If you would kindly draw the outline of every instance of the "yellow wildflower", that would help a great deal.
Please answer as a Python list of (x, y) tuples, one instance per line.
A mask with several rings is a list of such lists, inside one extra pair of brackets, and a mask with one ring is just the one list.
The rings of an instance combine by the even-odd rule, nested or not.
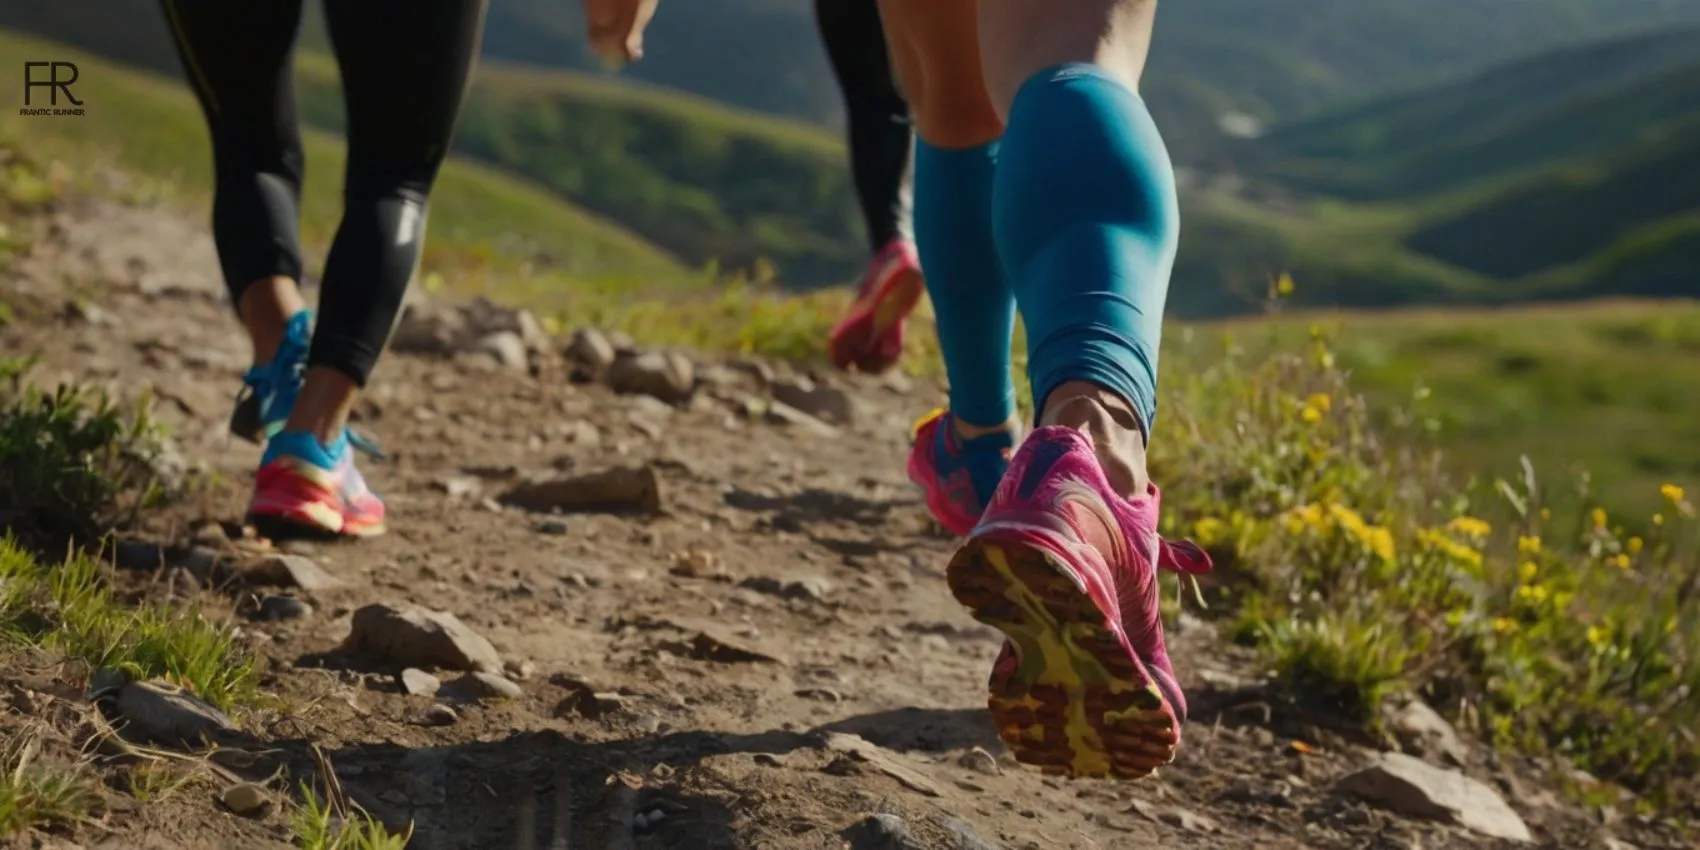
[(1321, 411), (1307, 404), (1302, 409), (1300, 415), (1301, 419), (1307, 423), (1315, 423), (1321, 420), (1323, 416)]
[(1453, 560), (1475, 567), (1480, 567), (1482, 563), (1482, 553), (1467, 545), (1458, 542), (1438, 531), (1430, 529), (1424, 529), (1418, 532), (1418, 542), (1427, 548), (1438, 552)]
[(1472, 538), (1483, 538), (1491, 534), (1491, 525), (1480, 519), (1468, 516), (1459, 516), (1451, 520), (1447, 526), (1448, 530), (1461, 535)]
[(1366, 549), (1383, 560), (1392, 560), (1395, 556), (1395, 547), (1393, 537), (1390, 529), (1380, 526), (1367, 526), (1359, 535)]
[(1277, 296), (1284, 298), (1292, 295), (1295, 290), (1295, 285), (1292, 277), (1289, 273), (1283, 272), (1276, 279), (1274, 288)]
[(1542, 540), (1537, 536), (1519, 536), (1518, 541), (1518, 550), (1521, 554), (1532, 555), (1539, 554), (1542, 550)]
[(1660, 491), (1661, 495), (1667, 500), (1673, 504), (1679, 504), (1683, 501), (1685, 493), (1682, 487), (1668, 483), (1661, 486)]
[(1358, 512), (1346, 506), (1330, 503), (1327, 508), (1329, 516), (1340, 526), (1357, 535), (1361, 535), (1367, 524)]
[(1544, 585), (1523, 585), (1518, 588), (1516, 595), (1519, 600), (1534, 605), (1538, 605), (1546, 601), (1550, 595), (1550, 590)]
[(1610, 563), (1622, 570), (1627, 570), (1631, 565), (1631, 558), (1626, 554), (1619, 554), (1610, 559)]
[(1607, 521), (1607, 513), (1601, 508), (1595, 507), (1590, 514), (1590, 518), (1594, 529), (1599, 530), (1605, 529)]
[(1496, 633), (1504, 635), (1512, 633), (1516, 631), (1518, 627), (1516, 621), (1508, 617), (1498, 617), (1493, 620), (1493, 628)]
[(1540, 509), (1539, 515), (1542, 520), (1546, 521), (1551, 519), (1551, 509), (1544, 507)]
[(1221, 540), (1225, 535), (1227, 525), (1219, 518), (1207, 517), (1199, 520), (1195, 523), (1194, 534), (1199, 544), (1205, 546), (1213, 545)]
[(1631, 537), (1626, 543), (1626, 549), (1629, 555), (1636, 555), (1640, 553), (1644, 546), (1644, 541), (1639, 537)]
[(1656, 526), (1662, 526), (1664, 523), (1664, 518), (1662, 514), (1655, 514), (1652, 518), (1653, 524)]
[(1331, 398), (1329, 394), (1325, 393), (1315, 393), (1308, 397), (1306, 405), (1315, 408), (1321, 412), (1326, 413), (1331, 411)]
[(1596, 649), (1604, 649), (1610, 642), (1610, 629), (1604, 626), (1597, 625), (1588, 627), (1587, 632), (1587, 641)]
[(1533, 580), (1538, 572), (1538, 565), (1531, 561), (1525, 561), (1519, 567), (1519, 576), (1522, 582), (1527, 583)]

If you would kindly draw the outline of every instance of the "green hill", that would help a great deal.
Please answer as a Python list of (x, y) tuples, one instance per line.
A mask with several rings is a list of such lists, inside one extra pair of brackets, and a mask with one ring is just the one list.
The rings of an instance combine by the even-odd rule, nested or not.
[[(493, 169), (456, 157), (444, 168), (432, 209), (427, 265), (454, 275), (465, 285), (480, 285), (492, 263), (511, 275), (523, 264), (551, 274), (596, 279), (617, 276), (659, 281), (678, 281), (689, 273), (662, 249), (613, 223)], [(81, 74), (75, 90), (88, 112), (82, 117), (30, 117), (9, 109), (0, 113), (0, 136), (27, 139), (32, 156), (58, 156), (77, 166), (109, 161), (152, 183), (130, 189), (134, 193), (204, 205), (211, 183), (210, 151), (205, 126), (194, 100), (181, 82), (128, 69), (58, 45), (0, 32), (0, 62), (15, 68), (25, 61), (47, 58), (77, 62)], [(316, 245), (326, 245), (339, 208), (343, 152), (338, 138), (312, 131), (305, 136), (309, 161), (303, 238)]]
[[(460, 124), (455, 150), (526, 178), (564, 198), (617, 221), (697, 266), (712, 261), (745, 269), (763, 258), (778, 265), (789, 285), (804, 287), (842, 283), (865, 261), (842, 142), (817, 127), (725, 107), (677, 92), (603, 81), (581, 75), (487, 62), (479, 70)], [(343, 112), (335, 65), (325, 54), (304, 52), (300, 59), (303, 114), (317, 126), (340, 131)]]
[(1657, 134), (1666, 124), (1700, 110), (1700, 86), (1693, 73), (1700, 64), (1700, 28), (1685, 27), (1632, 37), (1615, 38), (1543, 54), (1445, 84), (1383, 98), (1278, 127), (1261, 138), (1239, 145), (1235, 153), (1249, 172), (1295, 189), (1355, 200), (1385, 200), (1438, 193), (1616, 149)]
[[(1464, 73), (1562, 45), (1700, 19), (1697, 0), (1542, 0), (1541, 4), (1438, 0), (1417, 4), (1395, 0), (1190, 0), (1159, 4), (1159, 31), (1145, 88), (1183, 162), (1207, 162), (1218, 153), (1217, 120), (1226, 111), (1244, 112), (1267, 122), (1296, 118), (1346, 99)], [(787, 0), (664, 0), (649, 37), (647, 58), (621, 73), (627, 78), (679, 89), (732, 105), (833, 125), (843, 110), (821, 50), (810, 3)], [(158, 70), (171, 68), (171, 57), (153, 0), (0, 0), (0, 27), (33, 32)], [(550, 0), (493, 0), (487, 23), (486, 56), (496, 59), (589, 72), (599, 67), (584, 45), (578, 5)], [(322, 45), (319, 28), (309, 23), (308, 41)]]

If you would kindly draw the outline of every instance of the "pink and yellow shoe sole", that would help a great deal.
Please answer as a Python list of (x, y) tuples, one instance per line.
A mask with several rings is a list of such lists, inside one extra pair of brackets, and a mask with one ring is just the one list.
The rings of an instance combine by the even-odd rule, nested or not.
[(1015, 662), (995, 669), (990, 680), (988, 706), (1000, 737), (1019, 761), (1039, 767), (1044, 773), (1083, 778), (1138, 779), (1173, 761), (1180, 739), (1178, 720), (1140, 660), (1125, 643), (1060, 555), (1016, 530), (984, 529), (966, 542), (949, 564), (947, 576), (952, 593), (978, 620), (1000, 630), (1014, 647)]
[(853, 369), (868, 374), (881, 374), (896, 366), (902, 357), (904, 324), (915, 309), (925, 291), (924, 279), (919, 269), (895, 258), (882, 273), (883, 277), (867, 297), (858, 301), (847, 316), (833, 330), (829, 339), (829, 356), (837, 368), (845, 370)]

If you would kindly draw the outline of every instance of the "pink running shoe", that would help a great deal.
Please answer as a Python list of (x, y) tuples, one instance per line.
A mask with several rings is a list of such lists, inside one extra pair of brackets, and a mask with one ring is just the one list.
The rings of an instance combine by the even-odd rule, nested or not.
[(916, 424), (907, 467), (909, 479), (923, 489), (929, 511), (944, 528), (959, 536), (966, 535), (975, 527), (1009, 465), (1015, 438), (1007, 432), (997, 432), (966, 440), (957, 434), (948, 411), (941, 408), (930, 413)]
[(307, 433), (281, 432), (269, 441), (262, 465), (257, 474), (255, 492), (247, 515), (268, 537), (281, 538), (305, 535), (369, 537), (384, 533), (385, 505), (369, 489), (353, 462), (351, 448), (344, 438), (335, 449), (328, 449)]
[(869, 374), (883, 373), (896, 365), (902, 356), (905, 323), (924, 293), (925, 288), (914, 244), (897, 237), (892, 240), (871, 259), (858, 293), (857, 300), (829, 336), (829, 355), (835, 366), (842, 370), (854, 369)]
[(980, 522), (948, 567), (948, 582), (956, 598), (979, 620), (1000, 629), (1008, 638), (990, 676), (988, 704), (999, 733), (1019, 761), (1040, 766), (1045, 772), (1076, 777), (1139, 778), (1174, 760), (1186, 712), (1185, 700), (1166, 652), (1158, 607), (1158, 566), (1194, 575), (1210, 570), (1210, 558), (1194, 544), (1165, 542), (1156, 533), (1160, 496), (1154, 485), (1142, 499), (1127, 500), (1111, 491), (1088, 434), (1056, 426), (1037, 429), (1026, 438)]

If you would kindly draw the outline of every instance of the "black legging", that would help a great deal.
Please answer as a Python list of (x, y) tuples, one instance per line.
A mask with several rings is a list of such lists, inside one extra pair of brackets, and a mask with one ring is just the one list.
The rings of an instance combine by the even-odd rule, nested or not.
[[(428, 197), (448, 147), (481, 40), (486, 0), (325, 0), (326, 19), (344, 84), (347, 146), (343, 216), (327, 259), (321, 288), (320, 311), (308, 363), (332, 367), (364, 386), (390, 333), (421, 252)], [(250, 283), (274, 276), (301, 279), (298, 221), (304, 159), (297, 120), (291, 56), (302, 0), (162, 0), (185, 71), (206, 115), (211, 132), (216, 182), (212, 225), (221, 266), (234, 305)]]
[(909, 203), (908, 182), (912, 134), (908, 107), (895, 82), (875, 0), (815, 0), (817, 23), (847, 107), (851, 169), (872, 249), (877, 252), (895, 237), (906, 234), (909, 227)]

